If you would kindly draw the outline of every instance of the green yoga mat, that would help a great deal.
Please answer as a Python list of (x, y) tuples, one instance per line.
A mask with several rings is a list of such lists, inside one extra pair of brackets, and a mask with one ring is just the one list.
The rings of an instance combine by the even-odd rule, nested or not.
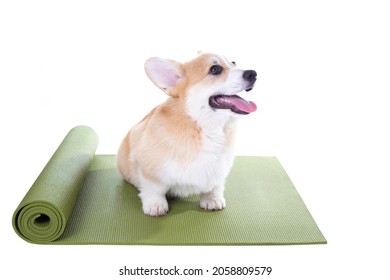
[(170, 209), (169, 213), (162, 217), (150, 217), (143, 214), (136, 188), (123, 181), (115, 167), (115, 155), (95, 155), (98, 140), (96, 134), (91, 128), (84, 126), (77, 126), (69, 132), (15, 211), (13, 217), (13, 226), (17, 234), (28, 242), (42, 244), (138, 244), (161, 245), (259, 245), (325, 244), (326, 240), (319, 229), (285, 171), (275, 157), (236, 157), (233, 168), (227, 179), (225, 195), (227, 206), (223, 211), (205, 211), (199, 207), (199, 196), (194, 196), (183, 199), (176, 199), (169, 201)]

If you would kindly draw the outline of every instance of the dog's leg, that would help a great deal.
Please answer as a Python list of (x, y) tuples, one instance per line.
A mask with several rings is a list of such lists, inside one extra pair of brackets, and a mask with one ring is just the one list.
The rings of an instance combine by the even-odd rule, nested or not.
[(166, 214), (169, 210), (168, 203), (166, 197), (166, 192), (167, 192), (166, 188), (156, 183), (150, 181), (142, 177), (142, 182), (139, 188), (140, 191), (139, 196), (142, 202), (142, 207), (145, 214), (151, 216), (161, 216)]
[(207, 193), (205, 193), (201, 194), (200, 199), (200, 207), (205, 209), (208, 210), (220, 210), (224, 208), (225, 208), (226, 204), (225, 199), (223, 194), (224, 190), (224, 184), (222, 183), (213, 188), (213, 190)]

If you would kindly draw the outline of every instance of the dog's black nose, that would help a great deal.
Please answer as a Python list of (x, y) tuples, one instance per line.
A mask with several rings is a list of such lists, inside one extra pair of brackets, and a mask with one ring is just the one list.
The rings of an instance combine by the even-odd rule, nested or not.
[(257, 75), (256, 71), (252, 70), (246, 70), (245, 72), (244, 70), (243, 77), (244, 79), (250, 82), (252, 82), (256, 80)]

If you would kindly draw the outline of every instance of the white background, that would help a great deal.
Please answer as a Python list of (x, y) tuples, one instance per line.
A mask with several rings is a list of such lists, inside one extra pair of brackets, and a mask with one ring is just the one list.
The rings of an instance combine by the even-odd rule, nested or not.
[[(274, 271), (267, 279), (389, 279), (389, 239), (390, 135), (389, 131), (390, 57), (390, 11), (388, 1), (208, 1), (166, 1), (2, 1), (0, 5), (0, 258), (0, 276), (10, 279), (123, 279), (117, 272), (124, 266), (200, 268), (210, 269), (214, 266), (272, 266)], [(181, 61), (191, 60), (199, 50), (219, 52), (234, 60), (241, 68), (254, 68), (259, 74), (258, 84), (245, 97), (258, 103), (258, 111), (240, 119), (236, 150), (239, 155), (276, 155), (288, 173), (329, 243), (317, 246), (235, 247), (95, 246), (40, 246), (27, 243), (14, 234), (10, 216), (69, 129), (80, 124), (90, 125), (98, 132), (100, 140), (98, 153), (114, 153), (127, 130), (166, 96), (147, 79), (143, 69), (144, 60), (151, 56), (160, 56)], [(256, 279), (247, 276), (230, 279)]]

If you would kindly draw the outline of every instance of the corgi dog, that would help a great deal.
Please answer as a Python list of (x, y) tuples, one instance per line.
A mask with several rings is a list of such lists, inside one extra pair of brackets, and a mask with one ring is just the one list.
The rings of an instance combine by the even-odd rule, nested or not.
[(253, 70), (246, 70), (238, 69), (235, 63), (220, 55), (209, 53), (201, 53), (194, 59), (185, 63), (180, 63), (172, 60), (154, 57), (149, 59), (145, 62), (145, 70), (147, 75), (154, 84), (169, 96), (164, 103), (156, 107), (129, 131), (120, 145), (117, 155), (117, 166), (120, 173), (126, 181), (138, 188), (143, 211), (146, 215), (155, 216), (165, 215), (169, 210), (167, 197), (184, 197), (195, 194), (200, 194), (200, 207), (209, 210), (219, 210), (225, 208), (224, 184), (234, 160), (233, 149), (233, 142), (237, 117), (254, 112), (257, 108), (255, 103), (244, 99), (236, 94), (245, 91), (250, 91), (255, 85), (257, 73)]

